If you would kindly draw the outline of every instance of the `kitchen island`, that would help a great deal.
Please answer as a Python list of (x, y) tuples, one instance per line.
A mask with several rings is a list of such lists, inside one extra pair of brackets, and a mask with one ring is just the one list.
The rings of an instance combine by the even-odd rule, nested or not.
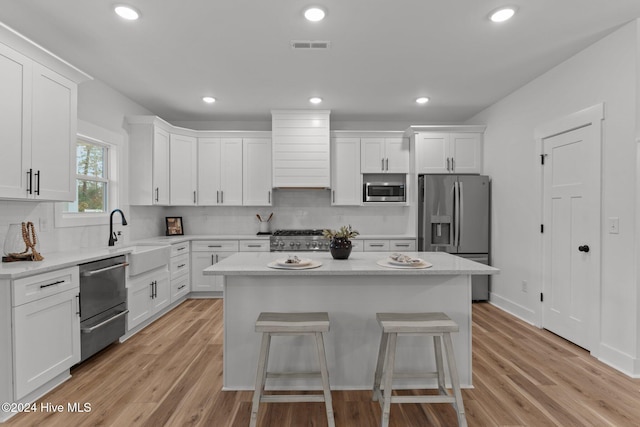
[[(445, 253), (415, 252), (406, 254), (424, 260), (433, 265), (428, 268), (395, 268), (378, 265), (377, 261), (387, 259), (388, 253), (353, 252), (348, 260), (334, 260), (328, 252), (305, 252), (296, 254), (322, 264), (317, 268), (293, 270), (269, 268), (268, 263), (288, 258), (286, 253), (246, 253), (235, 254), (204, 270), (204, 275), (225, 275), (224, 294), (224, 388), (230, 390), (253, 390), (261, 336), (253, 330), (260, 311), (327, 311), (331, 322), (330, 331), (324, 335), (330, 379), (332, 389), (367, 389), (372, 387), (381, 331), (376, 320), (376, 312), (414, 312), (443, 311), (460, 325), (460, 332), (453, 335), (455, 354), (462, 387), (471, 387), (471, 275), (496, 274), (497, 269)], [(314, 342), (306, 337), (275, 337), (272, 344), (269, 369), (283, 371), (317, 369)], [(399, 338), (396, 369), (434, 369), (432, 339), (411, 336)], [(272, 388), (306, 388), (320, 386), (308, 380), (274, 379), (267, 384)], [(435, 382), (424, 380), (398, 382), (405, 387), (432, 386)]]

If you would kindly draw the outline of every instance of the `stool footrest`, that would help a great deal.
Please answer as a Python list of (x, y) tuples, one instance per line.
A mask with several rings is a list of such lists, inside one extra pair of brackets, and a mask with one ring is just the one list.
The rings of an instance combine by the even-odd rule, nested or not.
[(317, 371), (310, 372), (269, 372), (265, 375), (267, 379), (282, 378), (292, 379), (299, 378), (321, 378), (321, 372)]
[(260, 397), (260, 402), (275, 403), (290, 402), (294, 403), (307, 402), (325, 402), (324, 395), (312, 395), (314, 394), (306, 395), (275, 395), (272, 394), (268, 395), (264, 395)]
[(394, 379), (400, 378), (421, 379), (437, 378), (437, 372), (400, 372), (394, 371), (393, 376)]
[(455, 403), (455, 396), (430, 395), (424, 395), (420, 396), (391, 396), (391, 403)]

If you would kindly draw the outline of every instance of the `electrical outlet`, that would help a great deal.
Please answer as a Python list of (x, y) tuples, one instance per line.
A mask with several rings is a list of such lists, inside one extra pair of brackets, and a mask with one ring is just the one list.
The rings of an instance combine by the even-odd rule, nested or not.
[(522, 292), (527, 293), (528, 291), (528, 285), (527, 281), (523, 280), (522, 283)]
[(609, 234), (619, 234), (619, 218), (617, 217), (609, 217), (608, 220), (608, 230)]
[(39, 218), (39, 228), (41, 232), (46, 232), (50, 231), (49, 220), (46, 218)]

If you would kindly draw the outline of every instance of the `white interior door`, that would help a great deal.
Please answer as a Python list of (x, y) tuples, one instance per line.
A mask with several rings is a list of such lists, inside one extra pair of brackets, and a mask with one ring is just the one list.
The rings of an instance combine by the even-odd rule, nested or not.
[(595, 290), (599, 289), (600, 196), (600, 136), (599, 127), (589, 125), (543, 139), (544, 167), (543, 206), (544, 225), (543, 242), (543, 327), (587, 349), (591, 347), (590, 332), (595, 314), (591, 308), (597, 298)]

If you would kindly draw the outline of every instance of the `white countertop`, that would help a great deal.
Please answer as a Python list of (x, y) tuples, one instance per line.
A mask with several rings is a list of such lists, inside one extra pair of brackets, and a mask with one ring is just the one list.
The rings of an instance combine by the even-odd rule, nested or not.
[(84, 263), (116, 256), (130, 253), (134, 249), (130, 246), (123, 246), (121, 247), (116, 247), (93, 249), (78, 249), (74, 251), (69, 251), (53, 253), (43, 253), (44, 260), (40, 261), (21, 261), (5, 263), (0, 263), (0, 279), (15, 279), (56, 270)]
[(387, 258), (390, 253), (380, 252), (352, 252), (348, 260), (334, 260), (328, 252), (296, 253), (297, 256), (311, 259), (323, 263), (320, 267), (309, 269), (285, 270), (269, 268), (267, 264), (278, 259), (287, 258), (288, 254), (284, 252), (246, 252), (234, 254), (214, 265), (203, 270), (205, 275), (248, 276), (313, 276), (332, 275), (336, 276), (353, 275), (419, 275), (489, 275), (499, 273), (498, 269), (446, 253), (440, 252), (406, 252), (410, 256), (420, 258), (432, 264), (432, 267), (422, 269), (410, 268), (390, 268), (377, 265), (376, 261)]

